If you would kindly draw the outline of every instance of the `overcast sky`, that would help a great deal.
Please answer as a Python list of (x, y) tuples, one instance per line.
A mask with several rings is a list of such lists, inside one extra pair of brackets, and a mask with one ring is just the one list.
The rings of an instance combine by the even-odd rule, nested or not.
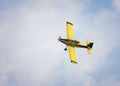
[[(0, 86), (120, 86), (120, 44), (120, 0), (0, 0)], [(88, 55), (86, 49), (76, 49), (78, 64), (74, 64), (70, 63), (69, 53), (64, 51), (65, 46), (57, 40), (59, 36), (66, 38), (66, 21), (73, 23), (74, 29), (74, 35), (75, 39), (80, 40), (83, 44), (89, 38), (94, 44), (91, 55)]]

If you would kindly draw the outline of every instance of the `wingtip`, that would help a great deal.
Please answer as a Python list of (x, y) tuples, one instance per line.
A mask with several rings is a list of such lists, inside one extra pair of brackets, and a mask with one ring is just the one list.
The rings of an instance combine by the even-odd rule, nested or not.
[(76, 61), (72, 61), (71, 59), (71, 63), (77, 64), (77, 62)]
[(70, 22), (65, 22), (68, 24), (74, 25)]

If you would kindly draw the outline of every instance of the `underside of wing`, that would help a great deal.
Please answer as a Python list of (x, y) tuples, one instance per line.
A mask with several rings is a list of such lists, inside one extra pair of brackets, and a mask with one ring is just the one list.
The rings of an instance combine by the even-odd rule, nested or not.
[(73, 28), (73, 24), (69, 22), (66, 22), (67, 34), (67, 39), (74, 39)]
[(69, 53), (71, 62), (74, 63), (78, 64), (77, 63), (77, 61), (75, 49), (74, 47), (68, 46)]

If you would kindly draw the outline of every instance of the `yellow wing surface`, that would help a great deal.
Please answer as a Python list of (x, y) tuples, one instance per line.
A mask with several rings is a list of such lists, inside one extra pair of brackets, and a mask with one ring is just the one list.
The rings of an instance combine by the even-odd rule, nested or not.
[[(73, 40), (74, 39), (73, 28), (73, 24), (69, 22), (65, 23), (68, 25), (66, 25), (67, 31), (67, 39), (69, 39)], [(69, 53), (70, 59), (72, 63), (77, 63), (76, 54), (74, 47), (68, 46)]]
[(74, 47), (68, 46), (69, 53), (70, 59), (72, 63), (77, 63), (76, 54)]
[(66, 23), (67, 33), (67, 39), (74, 39), (73, 28), (73, 24), (69, 22)]

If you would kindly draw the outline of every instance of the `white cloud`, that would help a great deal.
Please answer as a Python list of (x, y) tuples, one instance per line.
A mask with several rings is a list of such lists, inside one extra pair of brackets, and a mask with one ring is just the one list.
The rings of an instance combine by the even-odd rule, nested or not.
[(110, 76), (102, 80), (103, 81), (99, 84), (102, 86), (120, 86), (120, 75), (119, 74), (115, 74), (115, 75)]
[(120, 0), (113, 0), (113, 5), (118, 12), (120, 12)]
[[(7, 20), (1, 21), (0, 20), (1, 24), (0, 25), (2, 26), (0, 31), (1, 35), (0, 40), (2, 41), (1, 46), (2, 47), (0, 51), (2, 51), (1, 56), (1, 60), (2, 58), (1, 63), (4, 63), (0, 65), (1, 66), (2, 66), (0, 70), (2, 69), (0, 77), (1, 75), (0, 81), (2, 86), (9, 84), (9, 86), (13, 86), (15, 85), (19, 86), (30, 85), (32, 86), (37, 85), (35, 86), (41, 85), (46, 83), (46, 79), (49, 79), (49, 76), (54, 73), (56, 66), (59, 65), (62, 56), (60, 50), (61, 49), (58, 45), (57, 39), (60, 33), (65, 31), (61, 28), (65, 28), (64, 25), (65, 23), (65, 19), (64, 17), (69, 14), (69, 17), (75, 15), (73, 14), (77, 12), (72, 4), (74, 3), (65, 4), (66, 9), (63, 8), (64, 12), (59, 11), (59, 8), (55, 8), (52, 4), (54, 4), (53, 0), (51, 3), (46, 2), (48, 1), (33, 3), (38, 5), (36, 6), (32, 4), (33, 0), (30, 4), (30, 1), (29, 3), (25, 2), (24, 4), (19, 7), (17, 7), (8, 11), (2, 11), (2, 17)], [(41, 2), (42, 4), (44, 6), (41, 6)], [(32, 5), (34, 6), (32, 8), (31, 4)], [(3, 52), (2, 48), (3, 49), (5, 50)], [(48, 83), (50, 83), (49, 80)], [(60, 23), (63, 22), (64, 22), (64, 23)]]
[[(27, 1), (15, 8), (8, 11), (2, 11), (1, 15), (2, 15), (3, 19), (0, 23), (1, 28), (0, 31), (0, 40), (2, 41), (0, 45), (1, 49), (0, 50), (1, 51), (0, 66), (0, 80), (1, 86), (5, 86), (8, 84), (11, 86), (17, 85), (18, 86), (24, 85), (35, 86), (44, 85), (48, 86), (56, 85), (56, 82), (60, 83), (58, 78), (55, 77), (55, 75), (65, 80), (63, 84), (68, 86), (72, 84), (78, 86), (80, 84), (84, 86), (93, 86), (95, 82), (95, 78), (90, 75), (96, 71), (99, 71), (99, 69), (104, 67), (107, 62), (107, 55), (111, 52), (113, 47), (116, 46), (119, 40), (118, 36), (119, 34), (118, 32), (114, 31), (112, 25), (118, 27), (114, 22), (117, 18), (115, 13), (111, 11), (103, 11), (98, 14), (93, 16), (87, 15), (82, 15), (81, 13), (84, 8), (84, 3), (80, 2), (78, 3), (74, 1), (60, 1), (54, 0), (50, 2), (46, 0), (40, 1), (31, 1)], [(81, 49), (77, 50), (78, 60), (78, 65), (74, 65), (69, 62), (69, 58), (68, 53), (64, 53), (62, 44), (57, 42), (57, 38), (60, 34), (65, 37), (65, 27), (66, 29), (65, 22), (69, 20), (76, 24), (74, 29), (78, 29), (76, 25), (80, 25), (81, 30), (75, 30), (77, 34), (80, 34), (82, 39), (90, 38), (95, 44), (93, 48), (93, 53), (90, 57)], [(60, 76), (56, 73), (59, 72)], [(93, 20), (91, 21), (91, 16)]]

